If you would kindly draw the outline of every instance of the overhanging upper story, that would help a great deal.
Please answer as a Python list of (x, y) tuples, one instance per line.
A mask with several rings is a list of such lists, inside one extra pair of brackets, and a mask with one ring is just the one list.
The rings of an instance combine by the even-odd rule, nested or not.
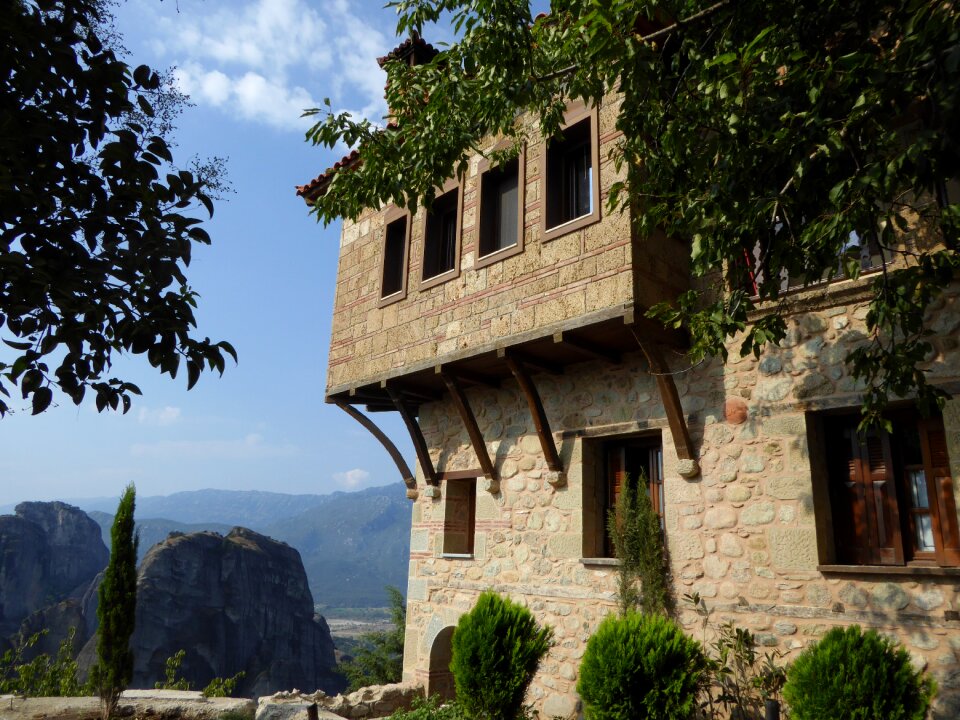
[[(535, 369), (554, 370), (566, 364), (638, 351), (637, 335), (677, 345), (681, 339), (644, 318), (644, 311), (655, 303), (677, 297), (689, 284), (688, 249), (683, 242), (665, 237), (637, 237), (629, 212), (608, 211), (605, 204), (612, 184), (625, 180), (625, 169), (616, 169), (610, 155), (618, 140), (615, 124), (620, 98), (610, 97), (597, 108), (569, 105), (562, 139), (531, 138), (517, 159), (495, 166), (481, 154), (471, 157), (465, 177), (446, 183), (431, 206), (412, 213), (393, 207), (367, 211), (355, 221), (343, 220), (327, 384), (327, 400), (368, 405), (371, 410), (394, 408), (388, 390), (404, 394), (414, 403), (439, 397), (445, 390), (442, 374), (451, 372), (467, 382), (496, 383), (512, 374), (504, 358), (511, 353)], [(487, 153), (497, 147), (496, 139), (489, 140)]]

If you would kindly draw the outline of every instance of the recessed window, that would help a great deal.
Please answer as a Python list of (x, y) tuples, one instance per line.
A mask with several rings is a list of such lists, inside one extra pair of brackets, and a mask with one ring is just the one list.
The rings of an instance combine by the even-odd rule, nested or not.
[(404, 214), (386, 224), (384, 235), (383, 263), (381, 281), (381, 299), (390, 299), (405, 292), (406, 286), (409, 220), (408, 215)]
[(476, 477), (467, 479), (446, 479), (443, 543), (443, 555), (472, 555), (474, 551), (475, 519), (476, 511)]
[(457, 266), (457, 257), (459, 233), (459, 189), (455, 188), (437, 197), (430, 208), (426, 219), (422, 279), (427, 280), (454, 270)]
[(519, 161), (515, 159), (503, 165), (483, 173), (481, 177), (481, 206), (479, 230), (479, 256), (483, 257), (517, 245), (522, 233), (521, 219), (519, 175)]
[(811, 416), (810, 421), (820, 426), (810, 453), (819, 455), (822, 478), (814, 477), (828, 503), (835, 561), (841, 564), (864, 565), (902, 565), (907, 563), (952, 566), (960, 564), (960, 534), (958, 530), (956, 504), (943, 422), (941, 417), (922, 418), (914, 408), (889, 412), (892, 433), (878, 428), (858, 433), (859, 413)]
[(662, 526), (664, 512), (662, 442), (659, 434), (592, 442), (585, 449), (592, 472), (584, 471), (584, 543), (583, 552), (585, 557), (615, 557), (614, 547), (608, 531), (608, 517), (613, 510), (625, 483), (642, 483), (647, 491), (654, 509), (660, 517)]
[(545, 185), (544, 240), (577, 229), (599, 219), (599, 208), (597, 118), (596, 112), (581, 111), (562, 131), (562, 137), (553, 138), (547, 141), (544, 157)]

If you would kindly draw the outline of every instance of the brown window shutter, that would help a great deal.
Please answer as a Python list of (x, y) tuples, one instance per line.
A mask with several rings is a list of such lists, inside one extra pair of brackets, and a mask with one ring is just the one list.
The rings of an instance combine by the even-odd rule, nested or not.
[(615, 557), (615, 548), (607, 523), (610, 512), (615, 510), (626, 475), (626, 465), (625, 448), (621, 446), (607, 446), (607, 506), (604, 510), (602, 520), (604, 530), (605, 548), (605, 556), (610, 557)]
[(862, 478), (859, 440), (854, 426), (835, 427), (838, 431), (838, 439), (830, 447), (829, 471), (831, 482), (831, 501), (837, 558), (843, 563), (868, 564), (873, 562), (873, 549), (865, 495), (866, 487)]
[(872, 547), (872, 562), (879, 564), (903, 564), (904, 560), (899, 517), (897, 506), (889, 436), (885, 432), (869, 431), (860, 441), (860, 458)]
[(946, 441), (946, 435), (940, 418), (922, 419), (918, 424), (920, 433), (925, 475), (932, 513), (932, 520), (937, 541), (936, 555), (938, 564), (952, 566), (960, 564), (960, 534), (952, 479)]

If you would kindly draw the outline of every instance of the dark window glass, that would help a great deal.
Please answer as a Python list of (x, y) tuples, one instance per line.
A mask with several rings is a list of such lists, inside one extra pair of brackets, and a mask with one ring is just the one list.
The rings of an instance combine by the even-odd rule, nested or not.
[(404, 284), (407, 229), (407, 217), (402, 217), (387, 225), (384, 243), (384, 257), (381, 290), (381, 298), (387, 297), (401, 291)]
[(481, 187), (482, 199), (482, 212), (479, 231), (480, 239), (480, 257), (484, 256), (515, 245), (518, 241), (519, 201), (518, 160), (513, 160), (504, 166), (485, 172), (482, 177)]
[(427, 216), (424, 249), (423, 271), (422, 276), (425, 280), (454, 269), (456, 249), (458, 190), (453, 190), (441, 196), (435, 200)]
[(550, 139), (547, 154), (547, 186), (546, 193), (547, 215), (547, 228), (552, 228), (593, 212), (593, 178), (591, 135), (591, 119), (588, 118), (564, 130), (562, 139)]
[(474, 552), (475, 521), (476, 511), (476, 478), (467, 479), (447, 479), (446, 484), (443, 546), (443, 553), (448, 554), (469, 555)]

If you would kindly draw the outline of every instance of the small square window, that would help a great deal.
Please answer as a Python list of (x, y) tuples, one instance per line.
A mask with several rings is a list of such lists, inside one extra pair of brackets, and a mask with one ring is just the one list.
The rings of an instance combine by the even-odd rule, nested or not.
[(581, 112), (567, 116), (572, 120), (562, 131), (562, 137), (547, 140), (543, 161), (545, 189), (544, 194), (545, 209), (543, 229), (545, 241), (599, 220), (599, 201), (598, 159), (597, 112)]
[(459, 232), (459, 189), (455, 188), (435, 199), (427, 214), (425, 230), (422, 280), (428, 280), (454, 270), (457, 266), (457, 260)]
[(474, 551), (475, 519), (476, 511), (476, 477), (467, 479), (446, 479), (446, 485), (443, 542), (443, 555), (472, 555)]
[(384, 233), (384, 242), (383, 263), (381, 281), (381, 299), (400, 299), (392, 296), (404, 294), (406, 287), (408, 235), (409, 223), (408, 216), (405, 214), (387, 223)]

